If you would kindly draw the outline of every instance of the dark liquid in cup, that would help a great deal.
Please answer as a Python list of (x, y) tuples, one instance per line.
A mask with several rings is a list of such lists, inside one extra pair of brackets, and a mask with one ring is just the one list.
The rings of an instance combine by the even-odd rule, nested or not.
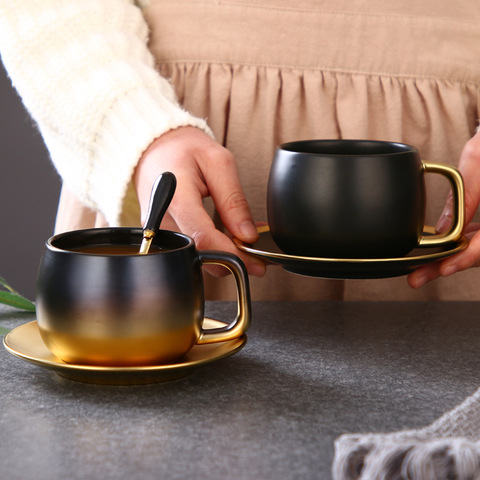
[[(74, 248), (72, 251), (82, 253), (86, 253), (104, 255), (126, 255), (139, 254), (140, 245), (124, 245), (102, 244), (97, 244)], [(165, 248), (154, 245), (151, 245), (148, 254), (152, 253), (156, 253), (163, 252), (170, 250), (169, 248)]]

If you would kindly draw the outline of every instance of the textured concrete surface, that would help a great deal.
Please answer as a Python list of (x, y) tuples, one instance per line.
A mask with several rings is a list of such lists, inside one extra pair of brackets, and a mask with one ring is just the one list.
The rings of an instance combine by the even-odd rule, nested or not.
[[(329, 479), (335, 438), (346, 432), (388, 431), (426, 425), (473, 393), (480, 384), (480, 305), (476, 303), (254, 303), (254, 316), (246, 347), (234, 356), (201, 367), (188, 377), (171, 383), (126, 387), (89, 385), (63, 379), (51, 372), (0, 350), (0, 429), (1, 477), (11, 480), (100, 479), (107, 480), (194, 479), (198, 480)], [(35, 316), (0, 307), (0, 327), (10, 328), (32, 320)], [(222, 320), (232, 315), (232, 303), (209, 303), (208, 314)]]

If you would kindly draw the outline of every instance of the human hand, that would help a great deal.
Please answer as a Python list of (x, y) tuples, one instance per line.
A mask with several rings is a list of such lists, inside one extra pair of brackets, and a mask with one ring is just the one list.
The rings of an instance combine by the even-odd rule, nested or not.
[[(146, 218), (152, 186), (157, 176), (166, 171), (173, 172), (177, 179), (177, 189), (161, 226), (166, 229), (180, 231), (193, 238), (198, 249), (219, 250), (233, 253), (242, 258), (250, 275), (263, 276), (266, 268), (262, 261), (238, 250), (230, 238), (215, 228), (214, 223), (204, 208), (202, 199), (211, 196), (218, 212), (229, 233), (247, 243), (252, 243), (259, 237), (252, 219), (248, 204), (241, 187), (233, 155), (200, 129), (193, 127), (181, 127), (165, 133), (155, 140), (144, 153), (137, 166), (133, 178), (141, 209), (142, 224)], [(209, 267), (209, 271), (216, 275), (222, 275), (226, 272), (222, 267)]]
[[(430, 281), (441, 276), (445, 277), (466, 269), (480, 266), (480, 224), (469, 224), (480, 203), (480, 130), (466, 144), (461, 154), (458, 167), (463, 176), (465, 188), (465, 217), (466, 223), (465, 234), (470, 240), (467, 248), (463, 251), (444, 260), (420, 268), (408, 275), (408, 282), (411, 287), (418, 288)], [(450, 192), (443, 212), (436, 226), (437, 231), (446, 231), (451, 222), (453, 209), (453, 198)]]

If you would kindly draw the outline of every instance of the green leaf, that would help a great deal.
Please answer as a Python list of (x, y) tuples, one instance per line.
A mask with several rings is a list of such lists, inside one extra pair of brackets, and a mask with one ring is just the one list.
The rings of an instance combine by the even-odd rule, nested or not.
[(0, 303), (2, 303), (14, 307), (18, 309), (29, 311), (35, 311), (35, 305), (29, 300), (19, 294), (5, 291), (0, 291)]
[(35, 311), (35, 305), (30, 301), (21, 295), (12, 287), (8, 283), (5, 278), (0, 276), (0, 303), (2, 303), (14, 307), (18, 309), (29, 311)]
[(0, 276), (0, 286), (3, 287), (9, 291), (13, 293), (18, 294), (7, 282), (4, 278)]

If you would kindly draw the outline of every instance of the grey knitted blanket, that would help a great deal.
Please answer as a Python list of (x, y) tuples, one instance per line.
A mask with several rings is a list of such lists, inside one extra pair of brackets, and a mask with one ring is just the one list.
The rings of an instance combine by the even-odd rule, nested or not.
[(421, 429), (381, 434), (344, 434), (335, 441), (335, 456), (332, 468), (333, 480), (480, 480), (480, 389), (461, 404), (441, 417), (431, 424)]

